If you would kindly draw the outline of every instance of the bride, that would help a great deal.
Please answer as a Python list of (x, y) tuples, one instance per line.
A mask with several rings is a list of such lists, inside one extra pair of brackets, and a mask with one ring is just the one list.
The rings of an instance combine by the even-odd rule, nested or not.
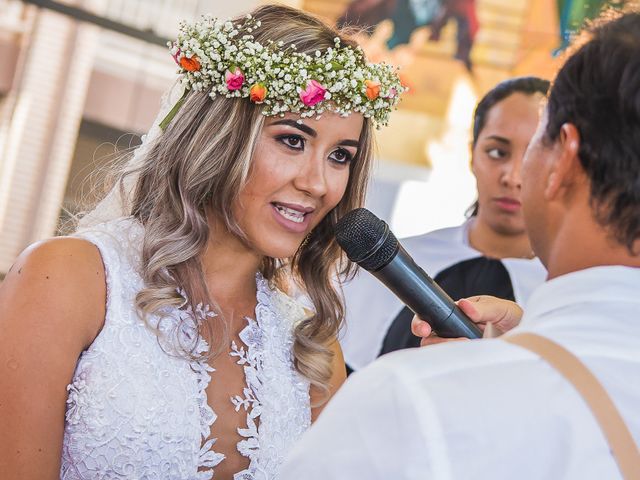
[(331, 280), (335, 271), (347, 269), (331, 231), (339, 216), (362, 204), (372, 151), (372, 128), (384, 124), (404, 89), (390, 65), (369, 65), (355, 43), (309, 15), (283, 6), (263, 6), (247, 16), (223, 23), (207, 16), (192, 24), (183, 24), (170, 52), (179, 66), (181, 79), (140, 148), (136, 151), (111, 193), (81, 221), (76, 234), (35, 244), (20, 255), (0, 288), (0, 464), (6, 478), (36, 479), (207, 479), (214, 478), (273, 479), (289, 447), (307, 428), (346, 376), (336, 336), (344, 311)]

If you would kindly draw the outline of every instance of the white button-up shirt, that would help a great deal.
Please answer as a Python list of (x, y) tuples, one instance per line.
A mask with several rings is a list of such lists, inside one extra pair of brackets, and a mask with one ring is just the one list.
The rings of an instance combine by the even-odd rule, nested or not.
[[(351, 376), (329, 404), (317, 422), (295, 448), (283, 470), (280, 480), (350, 479), (376, 480), (428, 479), (555, 480), (561, 479), (604, 480), (621, 478), (604, 436), (591, 411), (572, 385), (546, 362), (528, 351), (497, 339), (452, 343), (391, 353)], [(596, 376), (612, 398), (636, 441), (640, 445), (640, 269), (617, 266), (591, 268), (565, 275), (547, 282), (537, 289), (526, 306), (524, 319), (514, 332), (532, 331), (556, 341), (579, 357)]]

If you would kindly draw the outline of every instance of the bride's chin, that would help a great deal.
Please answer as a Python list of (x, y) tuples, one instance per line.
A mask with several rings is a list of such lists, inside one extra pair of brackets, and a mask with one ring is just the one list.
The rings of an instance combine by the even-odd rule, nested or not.
[(280, 258), (283, 259), (292, 257), (296, 252), (302, 240), (298, 241), (291, 239), (284, 240), (280, 238), (270, 238), (266, 235), (258, 236), (258, 232), (250, 232), (243, 241), (243, 242), (247, 248), (256, 254), (262, 257)]

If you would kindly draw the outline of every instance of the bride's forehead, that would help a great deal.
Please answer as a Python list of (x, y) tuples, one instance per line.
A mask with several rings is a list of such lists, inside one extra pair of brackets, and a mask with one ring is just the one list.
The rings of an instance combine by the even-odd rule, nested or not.
[(286, 113), (282, 116), (266, 117), (265, 126), (278, 125), (287, 125), (292, 127), (301, 126), (313, 129), (318, 135), (327, 134), (349, 134), (358, 136), (363, 126), (364, 118), (362, 114), (354, 113), (345, 116), (329, 111), (327, 111), (318, 116), (310, 117), (303, 117), (299, 114), (293, 113)]

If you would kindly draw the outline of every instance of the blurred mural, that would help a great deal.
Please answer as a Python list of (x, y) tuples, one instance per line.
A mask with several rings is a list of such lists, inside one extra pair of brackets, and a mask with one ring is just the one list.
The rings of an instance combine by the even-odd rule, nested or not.
[(463, 62), (468, 70), (472, 69), (470, 54), (472, 46), (479, 27), (475, 0), (353, 0), (348, 5), (346, 10), (337, 21), (337, 26), (358, 26), (368, 33), (372, 33), (376, 26), (387, 18), (392, 23), (392, 33), (385, 43), (390, 50), (399, 45), (408, 44), (415, 30), (422, 27), (429, 27), (428, 41), (438, 41), (444, 28), (449, 21), (454, 21), (456, 25), (456, 49), (454, 57)]
[(561, 53), (569, 44), (573, 35), (580, 30), (586, 22), (597, 17), (603, 8), (610, 6), (615, 7), (623, 7), (625, 3), (624, 0), (556, 0), (558, 22), (559, 26), (560, 45), (555, 53)]

